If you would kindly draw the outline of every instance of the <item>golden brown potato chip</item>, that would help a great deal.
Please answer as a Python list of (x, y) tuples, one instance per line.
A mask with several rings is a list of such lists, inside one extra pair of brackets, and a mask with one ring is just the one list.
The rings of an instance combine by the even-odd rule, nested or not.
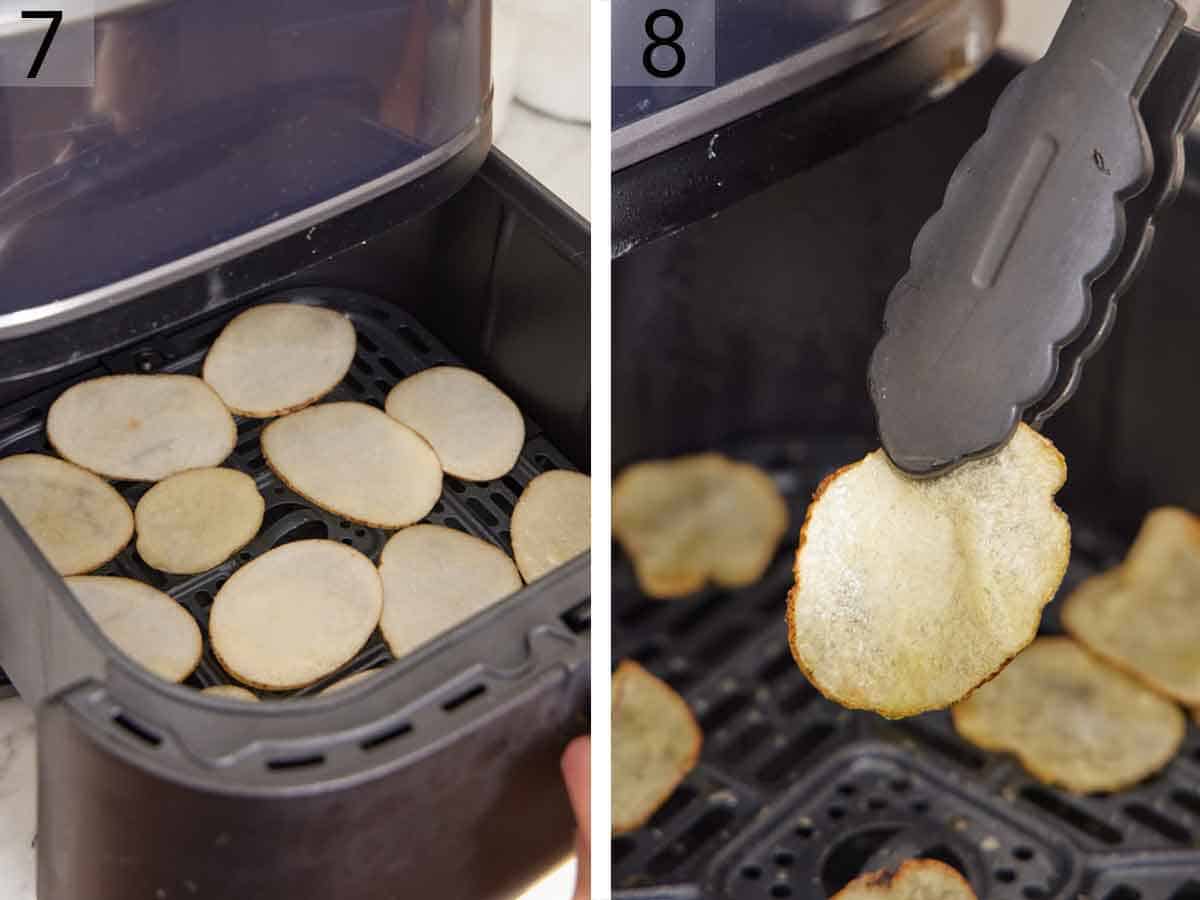
[(580, 472), (554, 470), (538, 475), (527, 484), (514, 509), (511, 522), (511, 537), (515, 562), (525, 582), (532, 582), (588, 550), (590, 545), (590, 478)]
[(1115, 570), (1085, 580), (1068, 598), (1061, 613), (1064, 627), (1093, 653), (1133, 675), (1160, 692), (1192, 706), (1200, 705), (1200, 518), (1180, 508), (1163, 508), (1152, 511), (1147, 517), (1124, 563)]
[(903, 862), (898, 868), (881, 870), (859, 876), (834, 895), (833, 900), (978, 900), (970, 885), (957, 870), (937, 860), (916, 859)]
[(258, 305), (239, 314), (227, 324), (214, 342), (204, 361), (203, 377), (233, 412), (244, 416), (262, 418), (278, 416), (308, 406), (335, 388), (350, 368), (356, 349), (356, 332), (349, 318), (334, 310), (302, 304), (281, 302)]
[(318, 692), (318, 696), (337, 692), (353, 686), (374, 676), (379, 670), (379, 666), (354, 673), (338, 680), (327, 686)]
[(648, 596), (663, 598), (684, 596), (700, 589), (709, 579), (724, 587), (746, 586), (761, 578), (786, 530), (789, 516), (784, 500), (769, 475), (751, 464), (736, 462), (716, 453), (707, 453), (668, 460), (643, 462), (628, 467), (616, 480), (613, 491), (613, 532), (632, 560), (641, 588)]
[(0, 497), (54, 568), (65, 577), (93, 571), (113, 559), (129, 541), (135, 530), (133, 513), (121, 495), (105, 481), (88, 471), (53, 457), (36, 454), (18, 454), (0, 461)]
[(203, 380), (189, 375), (167, 374), (129, 374), (104, 376), (78, 383), (65, 390), (52, 404), (46, 418), (46, 438), (65, 459), (105, 477), (122, 480), (155, 481), (189, 469), (220, 465), (234, 449), (237, 434), (234, 420), (218, 395)]
[(1186, 720), (1181, 710), (1132, 678), (1098, 660), (1067, 637), (1043, 637), (1035, 641), (998, 675), (952, 709), (954, 724), (964, 738), (986, 749), (1014, 752), (1030, 772), (1043, 781), (1077, 792), (1114, 791), (1135, 784), (1165, 766), (1177, 751), (1186, 733)]
[(116, 646), (136, 662), (159, 677), (172, 682), (180, 682), (189, 676), (199, 663), (202, 652), (202, 637), (197, 623), (181, 605), (168, 595), (150, 586), (129, 578), (105, 576), (74, 576), (66, 579), (67, 585), (101, 630)]
[(229, 468), (202, 468), (172, 475), (150, 488), (140, 499), (135, 510), (138, 555), (152, 568), (172, 574), (194, 574), (207, 571), (223, 562), (251, 541), (257, 533), (263, 521), (265, 502), (251, 476)]
[(1064, 460), (1050, 442), (1022, 424), (1006, 447), (991, 457), (974, 461), (933, 480), (912, 480), (898, 471), (880, 450), (828, 477), (818, 488), (802, 529), (795, 564), (795, 583), (788, 600), (789, 640), (796, 661), (815, 686), (836, 703), (897, 718), (948, 706), (1000, 671), (1036, 634), (1042, 611), (1059, 586), (1069, 559), (1070, 531), (1066, 516), (1052, 501), (1067, 476)]
[(627, 660), (620, 663), (612, 679), (612, 826), (616, 834), (640, 828), (668, 798), (698, 761), (702, 743), (702, 733), (687, 703), (669, 686), (632, 661)]

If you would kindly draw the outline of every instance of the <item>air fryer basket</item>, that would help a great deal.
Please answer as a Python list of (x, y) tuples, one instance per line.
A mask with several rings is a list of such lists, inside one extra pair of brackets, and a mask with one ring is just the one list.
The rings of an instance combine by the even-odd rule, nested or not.
[[(251, 705), (205, 697), (193, 688), (229, 680), (208, 648), (188, 687), (167, 686), (133, 665), (101, 636), (9, 515), (0, 509), (0, 649), (9, 672), (28, 700), (39, 704), (39, 896), (53, 900), (139, 896), (391, 898), (398, 895), (474, 898), (506, 897), (568, 849), (572, 824), (556, 761), (569, 737), (586, 729), (589, 559), (577, 559), (346, 692), (301, 703), (283, 699)], [(586, 468), (587, 364), (586, 226), (496, 153), (476, 176), (445, 200), (429, 185), (425, 211), (413, 216), (412, 200), (385, 197), (325, 224), (335, 247), (312, 264), (312, 232), (270, 247), (141, 305), (143, 316), (122, 308), (42, 337), (0, 370), (0, 441), (4, 453), (45, 449), (42, 422), (47, 405), (69, 384), (104, 372), (197, 371), (206, 349), (225, 322), (248, 304), (283, 297), (348, 313), (359, 335), (352, 369), (331, 397), (381, 405), (387, 389), (402, 377), (430, 365), (462, 362), (500, 383), (527, 414), (527, 443), (515, 470), (494, 482), (472, 485), (449, 477), (430, 520), (468, 531), (511, 551), (506, 523), (527, 480), (550, 468)], [(377, 557), (388, 534), (341, 520), (311, 506), (278, 482), (258, 453), (259, 422), (239, 419), (238, 445), (228, 464), (253, 476), (268, 502), (264, 529), (239, 556), (205, 575), (181, 578), (151, 571), (129, 547), (103, 571), (146, 580), (172, 593), (204, 626), (213, 594), (233, 570), (275, 545), (304, 538), (329, 536)], [(338, 676), (391, 661), (377, 634)], [(56, 342), (74, 352), (36, 370), (28, 361), (50, 358)], [(132, 503), (145, 486), (116, 485)], [(336, 675), (297, 694), (312, 695)]]
[[(1039, 784), (1011, 756), (984, 752), (957, 737), (945, 711), (897, 722), (837, 707), (811, 688), (791, 659), (783, 617), (796, 535), (811, 493), (823, 475), (878, 446), (866, 384), (867, 358), (878, 336), (886, 293), (905, 269), (913, 237), (939, 203), (951, 171), (983, 126), (993, 101), (1018, 66), (999, 57), (957, 93), (904, 124), (698, 224), (632, 252), (614, 263), (614, 396), (631, 399), (615, 404), (614, 461), (617, 469), (634, 460), (716, 447), (768, 469), (791, 503), (792, 528), (765, 578), (753, 587), (664, 602), (641, 597), (623, 554), (614, 555), (614, 659), (633, 657), (674, 685), (691, 704), (706, 735), (702, 761), (644, 829), (613, 840), (614, 889), (628, 898), (817, 898), (829, 896), (857, 875), (915, 855), (941, 859), (961, 869), (981, 898), (1136, 900), (1192, 900), (1200, 895), (1200, 732), (1193, 723), (1181, 752), (1164, 772), (1125, 792), (1079, 797)], [(1073, 554), (1060, 598), (1083, 578), (1118, 563), (1147, 509), (1166, 502), (1200, 509), (1200, 480), (1189, 465), (1200, 424), (1184, 411), (1200, 378), (1200, 318), (1194, 302), (1194, 228), (1200, 225), (1200, 183), (1190, 177), (1180, 201), (1164, 219), (1152, 260), (1121, 308), (1115, 335), (1087, 368), (1080, 393), (1046, 428), (1068, 461), (1069, 478), (1058, 500), (1072, 518)], [(1056, 600), (1043, 619), (1043, 633), (1060, 633)]]

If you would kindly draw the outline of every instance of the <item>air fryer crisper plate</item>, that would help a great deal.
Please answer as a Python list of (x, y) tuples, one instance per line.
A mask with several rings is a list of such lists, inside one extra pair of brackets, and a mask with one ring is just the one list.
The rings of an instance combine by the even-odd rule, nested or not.
[[(0, 557), (0, 619), (41, 640), (30, 656), (10, 663), (17, 637), (2, 645), (11, 674), (31, 704), (85, 678), (89, 685), (68, 695), (67, 703), (96, 727), (180, 763), (222, 760), (225, 781), (243, 771), (251, 781), (265, 766), (287, 779), (287, 772), (323, 764), (339, 775), (362, 767), (361, 755), (386, 743), (406, 744), (405, 753), (440, 738), (463, 722), (460, 707), (499, 705), (533, 681), (587, 660), (588, 560), (583, 556), (396, 663), (377, 630), (351, 662), (314, 685), (252, 705), (201, 696), (196, 688), (233, 681), (216, 662), (207, 638), (207, 619), (214, 595), (240, 565), (285, 542), (313, 538), (337, 539), (376, 560), (390, 533), (349, 522), (313, 506), (282, 484), (260, 456), (259, 434), (266, 421), (237, 418), (238, 443), (226, 465), (251, 475), (266, 500), (265, 523), (255, 539), (234, 558), (199, 576), (173, 576), (150, 569), (130, 545), (98, 573), (136, 578), (168, 592), (192, 614), (205, 632), (204, 656), (183, 689), (158, 681), (132, 664), (102, 637), (41, 558), (13, 558), (29, 540), (0, 508)], [(301, 288), (259, 298), (256, 302), (286, 299), (334, 308), (351, 316), (359, 341), (350, 371), (327, 400), (358, 400), (381, 408), (387, 392), (398, 380), (428, 366), (461, 363), (414, 319), (399, 308), (363, 294), (332, 288)], [(574, 468), (532, 422), (526, 421), (526, 443), (513, 471), (493, 482), (468, 483), (446, 475), (441, 499), (426, 520), (474, 534), (511, 554), (509, 522), (514, 504), (527, 482), (544, 470)], [(205, 352), (221, 329), (243, 306), (197, 324), (153, 337), (130, 349), (101, 359), (101, 366), (76, 377), (76, 381), (112, 372), (199, 372)], [(67, 385), (63, 383), (0, 411), (0, 457), (19, 452), (50, 452), (43, 426), (46, 409)], [(364, 685), (317, 704), (293, 704), (277, 698), (313, 694), (345, 675), (387, 663), (391, 665)], [(39, 567), (53, 600), (45, 622), (35, 624), (22, 572)], [(60, 651), (61, 617), (97, 649), (90, 661)], [(120, 481), (115, 486), (132, 505), (150, 485)], [(361, 698), (350, 712), (345, 701)]]
[[(958, 738), (946, 711), (891, 723), (870, 713), (848, 711), (826, 700), (803, 678), (788, 649), (784, 611), (794, 547), (786, 541), (764, 580), (752, 587), (679, 601), (647, 600), (638, 593), (629, 565), (620, 558), (614, 572), (614, 658), (634, 657), (677, 688), (693, 708), (706, 737), (701, 762), (644, 829), (613, 840), (614, 885), (619, 897), (745, 900), (829, 897), (855, 876), (916, 855), (941, 859), (961, 869), (981, 899), (1024, 900), (1088, 897), (1098, 900), (1196, 900), (1200, 895), (1200, 730), (1191, 724), (1184, 746), (1164, 772), (1129, 790), (1109, 795), (1074, 796), (1038, 783), (1009, 755), (988, 753)], [(762, 442), (734, 452), (770, 471), (793, 508), (793, 539), (812, 491), (826, 473), (871, 449), (863, 438)], [(1060, 598), (1086, 577), (1119, 563), (1125, 547), (1073, 520), (1073, 552)], [(1044, 616), (1042, 633), (1060, 633), (1057, 599)]]

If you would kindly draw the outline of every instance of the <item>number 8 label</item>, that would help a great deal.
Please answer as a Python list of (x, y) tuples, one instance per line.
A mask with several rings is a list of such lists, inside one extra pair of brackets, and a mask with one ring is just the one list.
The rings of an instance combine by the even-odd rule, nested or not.
[[(643, 65), (647, 72), (658, 78), (671, 78), (682, 72), (686, 64), (686, 54), (682, 46), (675, 42), (683, 35), (684, 25), (682, 17), (674, 10), (662, 8), (651, 12), (645, 20), (645, 31), (651, 42), (645, 49), (642, 57)], [(655, 51), (661, 48), (667, 48), (674, 53), (674, 63), (667, 69), (657, 67), (654, 60)], [(671, 23), (671, 32), (665, 35), (656, 34), (656, 24), (665, 19)]]

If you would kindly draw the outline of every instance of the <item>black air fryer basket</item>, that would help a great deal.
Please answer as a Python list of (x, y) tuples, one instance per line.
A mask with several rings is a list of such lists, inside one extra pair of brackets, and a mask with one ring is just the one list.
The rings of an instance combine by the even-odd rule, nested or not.
[[(648, 600), (639, 593), (628, 560), (614, 551), (614, 659), (635, 658), (680, 691), (697, 715), (705, 740), (701, 762), (643, 829), (612, 840), (614, 887), (621, 898), (743, 900), (828, 897), (858, 875), (913, 857), (939, 858), (962, 871), (982, 899), (1196, 900), (1200, 895), (1200, 731), (1193, 723), (1180, 753), (1162, 773), (1125, 792), (1077, 797), (1036, 782), (1011, 756), (982, 751), (958, 738), (945, 711), (896, 722), (832, 705), (807, 683), (790, 656), (784, 607), (798, 530), (813, 490), (824, 475), (878, 446), (866, 381), (868, 357), (880, 333), (884, 300), (906, 268), (914, 236), (939, 205), (952, 170), (983, 128), (996, 96), (1020, 67), (1001, 56), (948, 99), (804, 172), (733, 203), (720, 214), (642, 244), (614, 260), (614, 398), (614, 465), (713, 448), (765, 467), (791, 503), (792, 525), (767, 575), (755, 586), (674, 601)], [(1193, 395), (1200, 382), (1196, 236), (1200, 231), (1200, 183), (1190, 174), (1182, 195), (1161, 223), (1151, 261), (1121, 305), (1114, 335), (1086, 368), (1081, 390), (1046, 428), (1068, 461), (1069, 479), (1058, 500), (1073, 522), (1073, 554), (1060, 598), (1086, 577), (1119, 563), (1147, 510), (1165, 503), (1200, 509), (1200, 480), (1193, 465), (1200, 432)], [(1044, 616), (1042, 633), (1060, 633), (1057, 599)], [(1195, 168), (1200, 145), (1188, 145)]]
[[(509, 897), (569, 851), (574, 828), (557, 761), (569, 738), (587, 730), (589, 558), (578, 558), (346, 692), (305, 701), (273, 698), (254, 705), (201, 696), (196, 688), (228, 681), (207, 644), (201, 666), (183, 687), (163, 683), (130, 662), (100, 634), (7, 511), (0, 506), (0, 660), (26, 701), (38, 708), (38, 891), (45, 900), (127, 900), (132, 897), (290, 898)], [(441, 500), (427, 519), (477, 535), (511, 553), (508, 521), (525, 483), (543, 470), (588, 467), (588, 293), (586, 224), (496, 151), (487, 156), (487, 120), (477, 141), (422, 179), (288, 237), (124, 303), (0, 344), (0, 454), (50, 451), (42, 431), (47, 407), (70, 383), (113, 372), (197, 372), (209, 344), (227, 321), (250, 304), (283, 298), (346, 312), (358, 332), (358, 348), (351, 370), (330, 397), (381, 405), (388, 389), (402, 377), (439, 362), (466, 365), (487, 375), (512, 396), (526, 415), (527, 443), (512, 473), (489, 483), (466, 483), (447, 476)], [(281, 543), (308, 538), (338, 539), (376, 559), (389, 533), (355, 525), (319, 510), (287, 489), (264, 464), (257, 441), (262, 422), (238, 418), (238, 446), (226, 464), (253, 476), (268, 503), (263, 530), (243, 552), (208, 574), (183, 578), (156, 573), (129, 547), (101, 572), (137, 578), (168, 591), (204, 626), (215, 592), (239, 566)], [(378, 633), (343, 670), (298, 694), (310, 696), (338, 677), (392, 660)], [(132, 504), (147, 486), (116, 484)]]

